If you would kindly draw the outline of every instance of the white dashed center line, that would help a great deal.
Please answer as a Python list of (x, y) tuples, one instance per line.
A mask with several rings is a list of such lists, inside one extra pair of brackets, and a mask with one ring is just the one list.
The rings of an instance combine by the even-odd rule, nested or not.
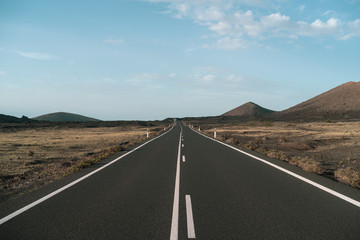
[(186, 208), (187, 222), (187, 226), (188, 238), (191, 239), (195, 239), (195, 231), (194, 226), (193, 215), (192, 208), (191, 199), (190, 195), (186, 195), (185, 197), (186, 203)]

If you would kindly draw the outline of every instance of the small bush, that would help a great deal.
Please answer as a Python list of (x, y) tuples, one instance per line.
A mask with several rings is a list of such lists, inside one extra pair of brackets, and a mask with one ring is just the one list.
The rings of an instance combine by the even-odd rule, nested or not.
[(332, 120), (331, 119), (327, 119), (326, 122), (327, 123), (332, 123)]
[(360, 171), (357, 171), (351, 168), (351, 167), (347, 167), (345, 168), (341, 168), (336, 170), (334, 174), (335, 178), (340, 182), (351, 185), (352, 186), (358, 188), (360, 188)]
[(293, 165), (297, 166), (301, 168), (307, 172), (318, 174), (320, 175), (323, 174), (324, 170), (323, 166), (318, 162), (312, 158), (306, 157), (294, 157), (290, 159), (289, 163)]
[(263, 121), (263, 126), (270, 127), (271, 127), (274, 125), (270, 122), (265, 121), (264, 123)]

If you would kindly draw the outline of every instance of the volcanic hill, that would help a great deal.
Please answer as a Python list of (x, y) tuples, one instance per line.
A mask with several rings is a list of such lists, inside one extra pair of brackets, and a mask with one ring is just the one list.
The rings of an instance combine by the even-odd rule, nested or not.
[(224, 116), (233, 116), (250, 117), (263, 117), (263, 116), (274, 112), (274, 111), (264, 108), (252, 102), (248, 102), (221, 115)]
[(360, 119), (360, 82), (347, 82), (326, 92), (325, 92), (310, 99), (295, 106), (280, 112), (278, 112), (274, 115), (279, 119), (322, 119)]
[(40, 121), (59, 122), (85, 122), (98, 121), (102, 121), (97, 119), (84, 116), (76, 114), (63, 112), (55, 112), (57, 113), (52, 113), (43, 115), (33, 118), (34, 119)]

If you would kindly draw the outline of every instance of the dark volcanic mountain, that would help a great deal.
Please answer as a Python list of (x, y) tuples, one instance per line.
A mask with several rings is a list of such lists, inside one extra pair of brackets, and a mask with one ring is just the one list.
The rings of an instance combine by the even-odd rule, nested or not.
[(348, 82), (343, 84), (317, 96), (295, 106), (283, 111), (276, 113), (277, 118), (284, 119), (284, 120), (291, 119), (349, 119), (360, 118), (360, 82)]
[(8, 115), (0, 114), (0, 123), (17, 123), (30, 122), (35, 120), (32, 120), (24, 116), (22, 118), (18, 118), (13, 116)]
[(41, 121), (60, 122), (83, 122), (98, 121), (102, 121), (97, 119), (96, 119), (80, 115), (76, 114), (69, 113), (63, 112), (55, 112), (57, 113), (52, 113), (43, 115), (33, 118), (33, 119)]
[(252, 117), (261, 117), (270, 113), (274, 112), (274, 111), (264, 108), (252, 102), (248, 102), (223, 114), (222, 116), (233, 116)]

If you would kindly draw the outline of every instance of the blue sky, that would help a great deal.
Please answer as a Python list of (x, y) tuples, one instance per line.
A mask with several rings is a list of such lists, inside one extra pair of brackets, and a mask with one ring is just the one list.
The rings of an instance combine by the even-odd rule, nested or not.
[(9, 115), (34, 117), (46, 113), (61, 111), (77, 113), (105, 120), (125, 120), (132, 119), (149, 120), (170, 117), (201, 116), (218, 115), (249, 101), (274, 110), (283, 110), (348, 81), (360, 81), (360, 0), (320, 0), (306, 1), (284, 0), (207, 0), (155, 0), (133, 1), (111, 0), (96, 1), (0, 0), (0, 113)]

